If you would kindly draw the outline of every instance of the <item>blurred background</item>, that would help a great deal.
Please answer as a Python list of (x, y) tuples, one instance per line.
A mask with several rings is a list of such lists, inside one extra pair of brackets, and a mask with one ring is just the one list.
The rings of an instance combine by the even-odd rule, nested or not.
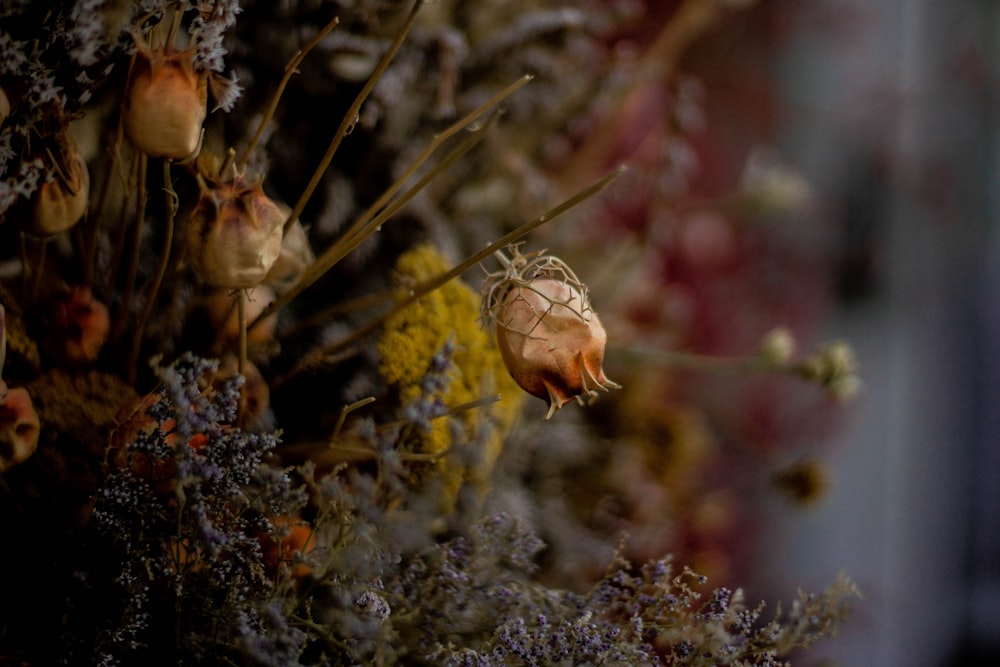
[(841, 636), (809, 655), (810, 660), (826, 655), (843, 665), (1000, 665), (1000, 369), (995, 347), (1000, 333), (997, 210), (998, 137), (996, 93), (1000, 75), (1000, 5), (993, 2), (936, 2), (929, 0), (814, 0), (804, 3), (764, 3), (770, 26), (780, 37), (770, 71), (785, 114), (773, 138), (787, 159), (800, 168), (839, 227), (838, 308), (826, 325), (830, 334), (850, 339), (859, 357), (864, 388), (827, 456), (834, 480), (823, 503), (775, 522), (774, 535), (758, 544), (766, 555), (759, 585), (788, 597), (798, 585), (813, 590), (842, 567), (861, 585), (866, 598)]

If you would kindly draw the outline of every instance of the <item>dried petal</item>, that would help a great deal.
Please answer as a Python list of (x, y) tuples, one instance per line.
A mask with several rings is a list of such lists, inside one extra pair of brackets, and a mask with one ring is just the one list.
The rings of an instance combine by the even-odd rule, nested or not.
[(124, 103), (124, 128), (130, 140), (138, 149), (151, 156), (178, 159), (188, 158), (198, 150), (201, 141), (202, 127), (207, 111), (207, 73), (194, 71), (193, 58), (195, 53), (193, 49), (177, 52), (170, 48), (153, 50), (139, 48), (131, 73)]

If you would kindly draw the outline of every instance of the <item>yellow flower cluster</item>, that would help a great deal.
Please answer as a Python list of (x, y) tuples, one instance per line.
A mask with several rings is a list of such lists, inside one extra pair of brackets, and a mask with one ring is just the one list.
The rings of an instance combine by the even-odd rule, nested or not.
[[(500, 400), (488, 405), (464, 411), (455, 416), (461, 420), (465, 435), (462, 442), (453, 442), (453, 432), (446, 418), (434, 419), (429, 431), (418, 434), (413, 452), (440, 457), (434, 467), (447, 494), (452, 498), (464, 481), (481, 483), (486, 480), (500, 452), (504, 438), (520, 411), (523, 395), (506, 370), (499, 352), (492, 343), (489, 334), (479, 326), (480, 295), (464, 283), (456, 279), (435, 290), (388, 320), (376, 348), (379, 355), (378, 369), (381, 376), (397, 393), (402, 405), (415, 401), (421, 394), (421, 382), (431, 366), (433, 358), (450, 339), (455, 344), (447, 387), (438, 398), (449, 408), (500, 394)], [(418, 246), (401, 256), (396, 266), (396, 272), (404, 282), (420, 283), (442, 273), (450, 268), (443, 254), (431, 244)], [(476, 469), (465, 469), (463, 457), (449, 456), (447, 451), (473, 441), (484, 427), (489, 433), (482, 462)]]

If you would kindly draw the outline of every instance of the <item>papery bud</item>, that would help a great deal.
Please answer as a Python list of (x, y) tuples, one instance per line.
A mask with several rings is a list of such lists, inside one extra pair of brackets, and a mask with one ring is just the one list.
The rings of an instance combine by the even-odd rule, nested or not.
[(195, 50), (176, 51), (169, 47), (151, 50), (140, 47), (137, 51), (135, 61), (130, 75), (124, 103), (124, 128), (130, 140), (138, 149), (151, 156), (178, 159), (188, 158), (198, 150), (201, 141), (202, 127), (207, 111), (207, 72), (196, 72), (193, 62)]
[(188, 256), (197, 272), (209, 283), (218, 287), (233, 289), (251, 288), (259, 285), (270, 270), (281, 252), (284, 216), (276, 204), (264, 194), (259, 183), (251, 186), (240, 176), (233, 180), (218, 184), (203, 185), (201, 196), (187, 223), (186, 240)]
[(549, 407), (546, 420), (571, 399), (593, 398), (597, 391), (620, 387), (605, 376), (602, 366), (607, 336), (602, 324), (590, 305), (586, 289), (558, 258), (543, 256), (527, 261), (517, 251), (508, 271), (488, 288), (484, 314), (496, 325), (496, 340), (506, 366), (512, 377), (525, 391), (546, 401)]
[(0, 379), (0, 474), (30, 458), (37, 448), (40, 431), (40, 421), (27, 391), (22, 388), (7, 389), (5, 382)]
[(41, 184), (34, 194), (31, 203), (31, 216), (24, 226), (24, 231), (35, 236), (48, 236), (60, 233), (74, 226), (83, 216), (87, 210), (89, 199), (89, 174), (86, 164), (78, 152), (70, 139), (66, 135), (62, 149), (64, 163), (53, 169), (60, 169), (59, 174), (54, 174), (52, 179)]

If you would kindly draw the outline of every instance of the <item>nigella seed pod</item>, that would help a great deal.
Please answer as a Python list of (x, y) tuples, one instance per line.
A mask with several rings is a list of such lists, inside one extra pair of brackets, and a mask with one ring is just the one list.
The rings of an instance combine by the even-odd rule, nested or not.
[(62, 148), (63, 164), (52, 166), (53, 173), (51, 179), (41, 184), (34, 194), (31, 203), (31, 214), (23, 226), (25, 233), (37, 236), (50, 236), (63, 232), (76, 224), (86, 212), (89, 200), (89, 173), (85, 162), (67, 135), (62, 138)]
[(271, 269), (281, 252), (284, 216), (278, 206), (264, 194), (259, 183), (250, 185), (241, 176), (227, 182), (206, 184), (203, 180), (201, 196), (190, 216), (186, 229), (186, 243), (188, 255), (195, 270), (208, 282), (214, 286), (231, 289), (246, 289), (258, 286)]
[(548, 405), (546, 420), (572, 399), (594, 398), (598, 391), (620, 387), (605, 376), (602, 366), (607, 335), (596, 313), (591, 308), (586, 288), (560, 259), (538, 254), (529, 260), (515, 249), (506, 271), (487, 278), (484, 318), (495, 325), (497, 343), (506, 366), (512, 377), (525, 391), (546, 401)]
[(137, 52), (125, 95), (123, 111), (124, 129), (130, 140), (139, 150), (151, 156), (180, 160), (192, 156), (200, 146), (203, 124), (207, 111), (208, 73), (195, 71), (193, 61), (195, 49), (176, 51), (169, 47), (151, 50), (140, 47)]

